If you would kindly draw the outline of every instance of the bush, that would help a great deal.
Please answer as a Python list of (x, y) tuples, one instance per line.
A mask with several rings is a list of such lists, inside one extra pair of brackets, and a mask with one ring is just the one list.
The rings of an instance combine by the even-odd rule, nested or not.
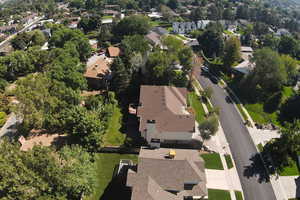
[(211, 116), (199, 124), (199, 127), (198, 127), (201, 134), (201, 137), (205, 140), (211, 139), (209, 138), (214, 135), (215, 135), (218, 130), (218, 121), (216, 117), (217, 116)]

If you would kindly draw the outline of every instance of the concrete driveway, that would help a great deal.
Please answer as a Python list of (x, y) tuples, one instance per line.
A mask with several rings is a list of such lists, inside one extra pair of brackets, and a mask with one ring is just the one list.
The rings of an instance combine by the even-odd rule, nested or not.
[[(241, 191), (242, 189), (240, 185), (238, 180), (234, 181), (231, 180), (232, 176), (233, 177), (237, 179), (239, 178), (234, 174), (237, 173), (233, 170), (237, 170), (233, 168), (227, 171), (229, 173), (227, 174), (225, 170), (219, 170), (205, 169), (206, 176), (207, 180), (207, 188), (215, 189), (228, 190), (236, 190)], [(227, 183), (232, 182), (236, 184), (229, 184)]]

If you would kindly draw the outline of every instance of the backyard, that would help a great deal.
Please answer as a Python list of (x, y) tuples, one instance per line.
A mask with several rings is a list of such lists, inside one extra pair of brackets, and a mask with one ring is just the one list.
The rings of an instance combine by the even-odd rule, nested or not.
[(106, 133), (103, 138), (103, 146), (119, 146), (123, 145), (126, 137), (126, 135), (120, 132), (122, 116), (120, 109), (116, 106), (114, 109), (114, 111), (113, 116), (112, 116), (108, 125), (108, 129)]
[[(121, 185), (113, 184), (112, 177), (115, 169), (119, 163), (120, 159), (129, 159), (133, 161), (135, 163), (137, 163), (137, 155), (127, 154), (104, 153), (99, 153), (95, 155), (95, 167), (96, 181), (95, 190), (93, 194), (90, 196), (83, 199), (88, 200), (109, 200), (114, 199), (113, 196), (116, 195), (120, 195), (123, 193), (127, 194), (125, 190), (124, 192), (124, 186), (120, 190)], [(114, 194), (112, 190), (116, 188), (117, 187), (118, 194)], [(125, 198), (121, 198), (123, 199), (125, 200)]]

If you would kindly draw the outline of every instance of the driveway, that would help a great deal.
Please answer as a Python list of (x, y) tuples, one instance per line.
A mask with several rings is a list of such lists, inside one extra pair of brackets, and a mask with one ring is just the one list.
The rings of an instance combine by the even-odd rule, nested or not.
[(276, 198), (272, 187), (270, 183), (265, 180), (268, 178), (257, 152), (256, 148), (250, 136), (248, 131), (243, 122), (239, 114), (236, 110), (233, 104), (229, 103), (225, 99), (228, 94), (220, 87), (216, 84), (212, 83), (209, 79), (201, 75), (200, 76), (200, 72), (196, 72), (195, 75), (201, 84), (205, 88), (210, 87), (213, 89), (212, 102), (214, 105), (220, 108), (220, 122), (224, 130), (225, 135), (230, 147), (237, 169), (242, 186), (244, 194), (245, 200), (275, 200)]

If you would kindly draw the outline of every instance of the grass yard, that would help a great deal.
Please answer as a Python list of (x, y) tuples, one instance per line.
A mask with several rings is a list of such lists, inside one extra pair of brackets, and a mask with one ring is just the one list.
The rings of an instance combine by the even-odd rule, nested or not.
[(208, 200), (231, 200), (229, 191), (225, 190), (212, 189), (208, 189)]
[(224, 170), (221, 160), (220, 155), (217, 153), (209, 153), (207, 154), (203, 154), (200, 156), (204, 159), (205, 163), (205, 168), (209, 169)]
[(277, 118), (277, 116), (276, 112), (270, 113), (268, 113), (264, 112), (263, 104), (259, 103), (255, 103), (257, 104), (248, 104), (244, 105), (252, 119), (256, 122), (260, 124), (266, 124), (271, 122), (272, 123), (278, 126), (280, 126), (280, 124)]
[(178, 34), (174, 35), (182, 40), (187, 40), (187, 39), (184, 35)]
[(228, 169), (234, 168), (233, 167), (233, 162), (231, 157), (228, 153), (227, 155), (226, 153), (225, 158), (227, 165)]
[[(137, 155), (125, 154), (102, 153), (101, 153), (99, 153), (95, 155), (95, 163), (96, 179), (97, 181), (94, 192), (91, 196), (83, 198), (86, 200), (98, 200), (107, 199), (105, 198), (101, 198), (101, 197), (104, 193), (109, 196), (110, 194), (104, 190), (108, 190), (107, 188), (110, 184), (115, 167), (119, 164), (120, 159), (129, 159), (133, 160), (133, 162), (137, 163)], [(119, 194), (120, 192), (121, 191), (116, 192)]]
[(295, 176), (300, 175), (296, 161), (293, 161), (292, 166), (285, 167), (282, 172), (279, 173), (280, 176)]
[(236, 104), (238, 109), (242, 116), (244, 120), (248, 120), (248, 117), (245, 112), (242, 108), (241, 104)]
[(112, 19), (113, 17), (108, 15), (106, 16), (104, 16), (100, 19)]
[(196, 120), (198, 123), (202, 122), (205, 118), (205, 113), (203, 108), (201, 104), (199, 96), (194, 92), (190, 92), (189, 94), (188, 92), (188, 102), (189, 106), (191, 106), (192, 107), (194, 111), (196, 116)]
[(236, 200), (243, 200), (242, 192), (240, 191), (234, 191), (235, 193)]
[(103, 146), (119, 146), (123, 145), (126, 137), (127, 136), (119, 131), (119, 130), (121, 126), (122, 115), (119, 108), (117, 107), (115, 107), (113, 115), (108, 125), (108, 129), (103, 139)]
[(257, 147), (260, 153), (261, 152), (263, 151), (263, 146), (260, 142), (258, 145), (257, 143)]
[(288, 98), (294, 95), (294, 92), (292, 87), (284, 87), (282, 93), (282, 97), (281, 102), (285, 102)]

